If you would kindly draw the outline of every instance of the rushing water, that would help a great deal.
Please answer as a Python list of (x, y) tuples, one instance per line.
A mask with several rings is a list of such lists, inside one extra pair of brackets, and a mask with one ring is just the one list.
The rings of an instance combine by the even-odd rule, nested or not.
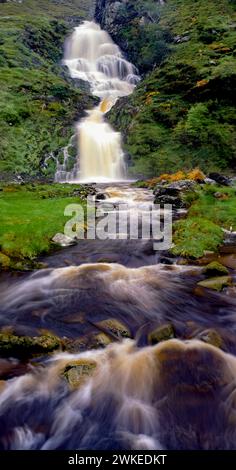
[(65, 50), (65, 62), (72, 78), (87, 81), (90, 85), (92, 94), (101, 99), (100, 105), (87, 112), (88, 116), (77, 124), (78, 144), (79, 151), (78, 156), (79, 161), (76, 165), (76, 169), (70, 173), (66, 173), (67, 159), (66, 153), (63, 165), (58, 165), (55, 181), (68, 180), (93, 181), (119, 181), (125, 179), (126, 171), (120, 133), (114, 131), (110, 125), (104, 120), (105, 113), (109, 111), (119, 97), (126, 96), (132, 93), (139, 79), (136, 68), (125, 59), (117, 45), (112, 40), (110, 36), (95, 23), (86, 21), (80, 26), (76, 28), (67, 42)]
[[(155, 253), (151, 240), (132, 240), (119, 239), (110, 241), (84, 240), (43, 260), (49, 267), (21, 277), (11, 275), (1, 280), (0, 327), (19, 335), (36, 335), (46, 330), (58, 335), (68, 345), (80, 340), (79, 352), (62, 352), (54, 355), (21, 362), (16, 359), (4, 359), (0, 363), (0, 411), (0, 449), (136, 449), (236, 449), (236, 303), (234, 286), (221, 293), (212, 292), (198, 286), (197, 282), (204, 278), (201, 268), (196, 266), (180, 266), (166, 253)], [(75, 30), (66, 47), (66, 61), (73, 77), (89, 81), (94, 94), (102, 98), (101, 103), (79, 125), (81, 178), (122, 178), (123, 159), (119, 134), (115, 133), (104, 120), (104, 114), (120, 95), (130, 93), (136, 81), (135, 68), (123, 59), (119, 50), (106, 33), (93, 23), (86, 23)], [(114, 186), (98, 184), (96, 189), (107, 198), (97, 205), (110, 204), (114, 210), (125, 202), (128, 212), (147, 212), (154, 198), (151, 191), (134, 188), (125, 183)], [(69, 363), (78, 368), (92, 368), (91, 375), (84, 376), (78, 388), (71, 389), (62, 373)], [(150, 346), (150, 333), (158, 326), (172, 323), (176, 338)], [(128, 329), (130, 338), (124, 339), (105, 330), (100, 324), (109, 319), (119, 321)], [(100, 332), (112, 335), (112, 342), (107, 347), (95, 349), (92, 338)], [(206, 342), (213, 336), (222, 350)], [(235, 278), (233, 267), (230, 274)]]

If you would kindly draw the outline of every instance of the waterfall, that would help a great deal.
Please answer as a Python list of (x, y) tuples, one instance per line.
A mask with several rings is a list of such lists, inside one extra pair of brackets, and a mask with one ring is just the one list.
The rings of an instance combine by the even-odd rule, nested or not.
[[(92, 110), (87, 111), (87, 116), (76, 124), (79, 154), (76, 168), (80, 168), (75, 179), (82, 181), (112, 181), (124, 179), (126, 172), (120, 132), (116, 132), (104, 119), (105, 114), (109, 111), (119, 98), (131, 94), (139, 80), (137, 69), (123, 57), (119, 48), (112, 40), (108, 33), (102, 30), (99, 25), (93, 22), (86, 21), (76, 28), (67, 41), (65, 48), (65, 55), (64, 62), (67, 66), (72, 78), (87, 81), (90, 86), (92, 94), (100, 98), (101, 103)], [(66, 162), (64, 162), (61, 173), (61, 164), (57, 166), (56, 180), (71, 180), (76, 171), (71, 172), (66, 174), (65, 170)]]

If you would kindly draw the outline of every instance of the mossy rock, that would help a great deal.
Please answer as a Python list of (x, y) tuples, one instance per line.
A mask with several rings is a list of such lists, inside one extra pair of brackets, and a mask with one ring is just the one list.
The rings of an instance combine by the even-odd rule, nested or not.
[(166, 325), (162, 325), (151, 332), (148, 336), (148, 343), (152, 345), (159, 343), (159, 342), (166, 341), (170, 339), (174, 338), (175, 334), (173, 326), (170, 324), (164, 324)]
[(88, 350), (104, 348), (108, 346), (112, 341), (110, 337), (109, 336), (102, 332), (101, 333), (95, 334), (94, 333), (82, 336), (81, 337), (74, 340), (69, 340), (71, 339), (65, 340), (63, 342), (63, 346), (65, 350), (71, 353), (76, 353)]
[(63, 377), (65, 378), (72, 389), (74, 389), (78, 388), (85, 383), (88, 378), (91, 377), (95, 370), (97, 365), (95, 361), (90, 360), (86, 359), (81, 359), (67, 364), (63, 372), (62, 373)]
[(216, 261), (213, 261), (204, 267), (203, 272), (207, 277), (218, 276), (222, 276), (226, 275), (226, 277), (229, 273), (228, 269), (220, 263)]
[(232, 283), (232, 278), (229, 276), (217, 276), (219, 277), (215, 277), (211, 278), (198, 282), (198, 285), (205, 288), (215, 290), (220, 292), (224, 287), (229, 287)]
[(118, 320), (116, 319), (111, 318), (109, 319), (103, 320), (96, 324), (99, 328), (100, 327), (105, 330), (109, 333), (118, 337), (131, 338), (131, 334), (129, 328)]
[(222, 348), (224, 343), (223, 344), (223, 340), (219, 333), (216, 330), (212, 329), (208, 329), (210, 330), (206, 330), (199, 335), (199, 339), (204, 342), (208, 344), (210, 344), (218, 348)]
[(95, 349), (100, 348), (104, 348), (109, 345), (112, 341), (110, 337), (104, 333), (100, 333), (98, 334), (93, 336), (91, 344), (91, 347)]
[(56, 337), (52, 335), (44, 335), (37, 337), (21, 336), (17, 336), (13, 334), (7, 333), (0, 333), (0, 354), (5, 357), (29, 357), (37, 354), (50, 353), (60, 348), (61, 344), (60, 340)]

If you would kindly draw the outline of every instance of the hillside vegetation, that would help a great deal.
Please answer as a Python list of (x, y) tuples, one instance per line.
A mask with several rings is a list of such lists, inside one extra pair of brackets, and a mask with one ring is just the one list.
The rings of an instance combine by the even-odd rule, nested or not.
[[(124, 133), (127, 152), (131, 160), (131, 170), (134, 174), (147, 175), (157, 175), (170, 170), (189, 169), (199, 166), (205, 172), (216, 170), (231, 173), (235, 167), (236, 157), (236, 140), (235, 123), (236, 119), (235, 102), (236, 68), (235, 64), (236, 44), (236, 26), (235, 1), (223, 0), (216, 1), (194, 0), (167, 0), (164, 5), (156, 1), (146, 0), (123, 3), (114, 11), (112, 7), (113, 1), (106, 2), (108, 17), (104, 12), (101, 19), (130, 58), (139, 68), (143, 79), (134, 94), (127, 99), (121, 100), (112, 112), (110, 117), (111, 123)], [(119, 19), (123, 26), (119, 28)]]
[(67, 71), (62, 67), (61, 61), (63, 57), (63, 45), (67, 34), (83, 19), (88, 19), (95, 3), (91, 0), (71, 0), (67, 1), (47, 0), (24, 0), (20, 2), (0, 2), (0, 105), (1, 109), (0, 120), (0, 174), (2, 179), (8, 179), (16, 174), (31, 177), (49, 177), (54, 174), (55, 164), (55, 158), (61, 155), (61, 150), (68, 142), (73, 132), (74, 121), (83, 113), (84, 109), (92, 105), (91, 99), (69, 79)]

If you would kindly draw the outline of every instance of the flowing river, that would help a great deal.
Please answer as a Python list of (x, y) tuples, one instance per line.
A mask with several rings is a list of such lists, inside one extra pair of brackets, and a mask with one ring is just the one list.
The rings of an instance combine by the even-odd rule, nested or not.
[[(236, 303), (233, 288), (222, 294), (198, 288), (197, 282), (203, 278), (201, 267), (179, 265), (165, 253), (154, 251), (152, 240), (139, 239), (129, 240), (120, 238), (112, 240), (82, 240), (78, 244), (47, 257), (47, 268), (19, 277), (11, 276), (1, 281), (0, 327), (15, 329), (15, 333), (34, 336), (43, 331), (49, 331), (72, 344), (75, 350), (23, 361), (5, 360), (5, 382), (0, 385), (0, 449), (123, 449), (236, 449)], [(93, 94), (101, 98), (101, 103), (77, 125), (79, 148), (78, 164), (80, 180), (97, 182), (97, 191), (103, 194), (105, 199), (97, 202), (98, 208), (110, 203), (113, 211), (125, 202), (129, 213), (148, 211), (153, 201), (152, 191), (134, 188), (125, 181), (125, 167), (120, 134), (115, 132), (105, 120), (105, 115), (118, 98), (131, 93), (139, 79), (136, 69), (123, 58), (119, 49), (98, 25), (86, 22), (74, 31), (66, 46), (65, 59), (72, 77), (89, 81)], [(152, 345), (150, 333), (162, 325), (172, 324), (174, 338)], [(81, 371), (81, 383), (75, 388), (69, 386), (63, 374), (70, 363), (77, 374)], [(108, 331), (106, 321), (124, 325), (125, 334)], [(58, 168), (57, 181), (68, 178), (66, 168)], [(94, 347), (93, 338), (99, 334), (107, 343)], [(218, 339), (218, 347), (207, 343), (212, 336)], [(80, 342), (76, 351), (75, 341)]]

